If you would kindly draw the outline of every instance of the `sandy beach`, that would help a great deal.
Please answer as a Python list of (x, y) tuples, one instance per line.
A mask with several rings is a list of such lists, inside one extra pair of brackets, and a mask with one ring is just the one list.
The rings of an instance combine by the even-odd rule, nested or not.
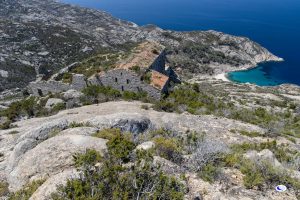
[(214, 76), (215, 79), (222, 80), (227, 82), (231, 82), (230, 81), (226, 76), (226, 73), (220, 73), (222, 74), (218, 74)]

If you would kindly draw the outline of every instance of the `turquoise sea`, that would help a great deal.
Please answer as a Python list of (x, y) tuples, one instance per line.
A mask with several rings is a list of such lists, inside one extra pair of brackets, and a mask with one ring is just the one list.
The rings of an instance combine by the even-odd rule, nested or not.
[(155, 24), (165, 29), (184, 31), (197, 30), (216, 30), (235, 35), (248, 37), (264, 46), (277, 56), (284, 58), (285, 62), (275, 63), (273, 62), (260, 64), (255, 68), (249, 70), (229, 73), (228, 76), (233, 81), (244, 83), (248, 82), (263, 86), (272, 85), (277, 85), (283, 83), (292, 83), (300, 85), (300, 0), (198, 0), (106, 0), (62, 0), (62, 1), (87, 7), (104, 10), (119, 18), (137, 23), (138, 25)]

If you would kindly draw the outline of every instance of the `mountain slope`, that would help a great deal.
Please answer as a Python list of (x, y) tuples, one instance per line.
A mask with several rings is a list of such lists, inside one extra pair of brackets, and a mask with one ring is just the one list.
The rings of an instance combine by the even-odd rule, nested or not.
[(139, 42), (146, 40), (155, 40), (168, 47), (170, 65), (184, 78), (190, 78), (202, 74), (213, 74), (243, 67), (253, 66), (260, 62), (279, 59), (264, 48), (246, 38), (232, 36), (212, 31), (182, 32), (166, 31), (152, 25), (140, 27), (133, 23), (115, 18), (106, 12), (69, 5), (50, 0), (0, 0), (0, 71), (0, 90), (17, 87), (23, 87), (35, 79), (37, 74), (51, 74), (71, 63), (78, 61), (106, 48), (121, 50), (120, 45)]

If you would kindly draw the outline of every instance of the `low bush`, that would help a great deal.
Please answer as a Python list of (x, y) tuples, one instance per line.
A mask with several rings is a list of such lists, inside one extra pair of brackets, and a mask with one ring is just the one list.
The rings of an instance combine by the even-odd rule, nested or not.
[(112, 128), (113, 129), (104, 129), (100, 131), (99, 131), (92, 135), (94, 137), (102, 138), (104, 139), (111, 140), (117, 135), (121, 133), (120, 129), (116, 129)]
[(287, 163), (291, 161), (292, 161), (294, 152), (291, 151), (287, 148), (282, 147), (276, 144), (278, 143), (275, 140), (270, 142), (256, 143), (246, 143), (235, 145), (233, 145), (233, 148), (235, 152), (245, 153), (246, 152), (250, 150), (263, 151), (261, 150), (268, 149), (273, 152), (275, 156), (278, 160), (279, 162), (283, 162)]
[[(128, 156), (129, 154), (133, 154), (133, 143), (128, 139), (120, 134), (119, 133), (108, 142), (108, 151), (102, 158), (100, 154), (93, 150), (89, 150), (84, 154), (77, 154), (74, 159), (77, 166), (81, 171), (80, 179), (69, 179), (66, 186), (58, 186), (58, 191), (50, 196), (55, 200), (59, 200), (63, 199), (67, 200), (78, 199), (89, 199), (93, 200), (100, 199), (144, 199), (153, 200), (157, 199), (168, 200), (180, 200), (184, 199), (185, 189), (183, 185), (175, 178), (167, 175), (162, 172), (159, 167), (153, 164), (153, 157), (150, 152), (142, 151), (135, 152), (135, 156)], [(102, 162), (101, 167), (94, 165), (100, 161)]]
[(9, 194), (9, 191), (8, 186), (9, 186), (7, 182), (0, 182), (0, 197), (1, 197), (5, 196)]
[(166, 159), (176, 163), (181, 163), (182, 161), (182, 156), (179, 142), (174, 138), (172, 138), (158, 137), (154, 139), (156, 154)]
[(205, 181), (210, 182), (208, 183), (213, 183), (217, 178), (220, 173), (221, 169), (218, 165), (218, 164), (209, 163), (205, 165), (201, 170), (201, 171), (198, 172), (199, 177)]
[(10, 194), (9, 199), (10, 200), (29, 200), (29, 199), (32, 195), (45, 181), (46, 180), (36, 180), (38, 181), (34, 181), (28, 184), (22, 189), (14, 193)]

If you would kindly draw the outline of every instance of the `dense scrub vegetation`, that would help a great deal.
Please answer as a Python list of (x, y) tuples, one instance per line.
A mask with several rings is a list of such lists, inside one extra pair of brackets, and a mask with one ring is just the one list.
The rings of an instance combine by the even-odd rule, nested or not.
[[(292, 112), (296, 105), (285, 103), (285, 111), (268, 110), (262, 106), (259, 105), (253, 108), (242, 107), (231, 99), (225, 91), (213, 91), (213, 88), (203, 84), (202, 85), (194, 84), (195, 85), (186, 84), (179, 86), (165, 98), (160, 101), (155, 103), (154, 109), (167, 112), (179, 112), (177, 113), (187, 112), (198, 115), (205, 114), (211, 114), (216, 116), (220, 116), (237, 120), (257, 125), (267, 129), (270, 135), (287, 135), (295, 137), (300, 137), (300, 115)], [(258, 134), (252, 133), (253, 137)], [(242, 132), (245, 134), (251, 134), (251, 133)]]
[(144, 101), (146, 102), (151, 100), (147, 97), (147, 93), (142, 91), (137, 93), (128, 91), (121, 92), (117, 90), (110, 87), (100, 86), (91, 85), (84, 89), (83, 92), (85, 94), (85, 98), (82, 98), (82, 102), (86, 105), (91, 104), (104, 102), (123, 99), (128, 101), (131, 100), (139, 100)]
[(109, 136), (110, 139), (108, 143), (108, 153), (102, 156), (96, 150), (88, 150), (83, 154), (78, 154), (74, 156), (74, 161), (77, 168), (82, 172), (79, 179), (68, 180), (66, 187), (58, 187), (58, 192), (52, 195), (53, 200), (66, 199), (88, 199), (92, 200), (105, 199), (175, 199), (182, 199), (186, 190), (179, 180), (174, 177), (165, 174), (161, 171), (159, 166), (153, 164), (153, 156), (150, 152), (144, 151), (138, 151), (134, 152), (135, 145), (130, 138), (116, 130), (111, 130), (116, 134)]
[(22, 189), (14, 193), (12, 193), (10, 194), (8, 199), (11, 200), (29, 200), (30, 198), (33, 194), (45, 181), (46, 180), (36, 180), (38, 181), (34, 181), (28, 184)]
[[(223, 52), (214, 50), (211, 46), (211, 41), (207, 44), (202, 43), (186, 42), (182, 42), (179, 46), (175, 48), (173, 47), (168, 50), (169, 60), (172, 66), (176, 67), (180, 67), (184, 66), (182, 74), (184, 76), (189, 76), (195, 74), (213, 74), (214, 72), (213, 68), (208, 65), (212, 63), (226, 64), (237, 67), (243, 65), (250, 64), (243, 60), (242, 60), (236, 56), (226, 56)], [(231, 48), (237, 48), (236, 43), (228, 41), (218, 41), (220, 46), (227, 46)], [(218, 38), (212, 38), (212, 42), (218, 40)]]
[(54, 114), (61, 110), (65, 109), (66, 108), (64, 103), (61, 103), (56, 105), (51, 109), (44, 108), (46, 103), (49, 98), (53, 97), (53, 95), (50, 95), (44, 98), (40, 98), (31, 96), (19, 101), (14, 102), (8, 107), (10, 108), (0, 111), (0, 117), (6, 117), (7, 121), (1, 125), (0, 123), (0, 129), (8, 129), (11, 127), (11, 123), (23, 118), (27, 118), (45, 116), (53, 115)]
[(101, 48), (97, 50), (97, 52), (84, 59), (75, 66), (70, 68), (70, 71), (61, 75), (56, 78), (57, 81), (62, 80), (62, 81), (67, 83), (71, 83), (71, 74), (74, 73), (79, 74), (83, 74), (87, 77), (89, 77), (97, 73), (103, 72), (107, 71), (116, 67), (117, 62), (121, 61), (127, 58), (137, 44), (128, 42), (129, 43), (126, 43), (121, 45), (117, 45), (115, 49), (107, 48)]

